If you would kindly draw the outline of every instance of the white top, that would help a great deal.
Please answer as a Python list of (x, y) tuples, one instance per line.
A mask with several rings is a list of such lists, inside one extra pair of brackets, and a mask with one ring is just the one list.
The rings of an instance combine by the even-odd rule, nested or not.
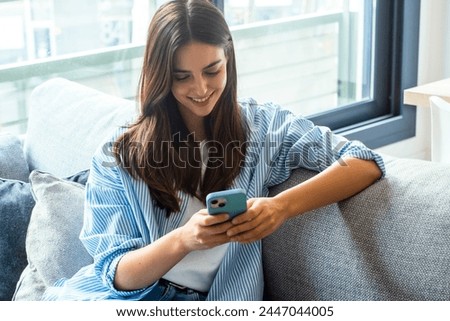
[[(216, 273), (229, 245), (230, 244), (224, 244), (210, 249), (194, 251), (185, 256), (182, 260), (163, 276), (163, 278), (172, 282), (203, 292), (208, 292), (215, 277)], [(185, 224), (193, 214), (204, 207), (203, 203), (196, 198), (192, 197), (189, 201), (186, 213), (181, 224)]]
[[(180, 285), (184, 286), (203, 292), (208, 292), (215, 277), (217, 271), (228, 248), (229, 244), (224, 244), (210, 249), (194, 251), (185, 256), (181, 261), (165, 274), (162, 278)], [(187, 208), (180, 224), (182, 227), (196, 212), (205, 207), (201, 201), (194, 197), (189, 197)], [(206, 168), (207, 160), (208, 156), (205, 142), (201, 141), (200, 148), (202, 160), (202, 176)]]

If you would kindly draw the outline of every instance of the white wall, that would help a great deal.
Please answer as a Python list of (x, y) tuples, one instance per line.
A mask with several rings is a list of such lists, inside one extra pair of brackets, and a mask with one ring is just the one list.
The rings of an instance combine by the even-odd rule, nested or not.
[[(418, 85), (450, 77), (450, 1), (446, 0), (421, 0), (421, 16), (419, 40), (419, 55), (418, 78)], [(430, 160), (430, 111), (428, 106), (418, 106), (417, 111), (416, 136), (412, 138), (390, 145), (377, 149), (377, 151), (399, 157), (425, 159)]]

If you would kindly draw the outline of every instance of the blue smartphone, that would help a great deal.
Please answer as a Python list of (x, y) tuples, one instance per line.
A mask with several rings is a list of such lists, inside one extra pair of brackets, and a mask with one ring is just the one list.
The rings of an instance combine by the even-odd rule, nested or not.
[(214, 214), (227, 213), (233, 218), (238, 215), (246, 211), (247, 207), (246, 202), (247, 200), (245, 191), (242, 189), (231, 189), (217, 192), (209, 193), (206, 198), (207, 209), (209, 214), (214, 215)]

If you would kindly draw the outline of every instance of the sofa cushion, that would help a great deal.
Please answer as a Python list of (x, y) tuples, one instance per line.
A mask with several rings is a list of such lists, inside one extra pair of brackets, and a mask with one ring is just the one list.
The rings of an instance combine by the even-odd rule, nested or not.
[(10, 300), (13, 294), (16, 283), (20, 276), (21, 271), (23, 270), (27, 263), (25, 248), (25, 238), (30, 215), (34, 205), (34, 201), (28, 183), (17, 180), (4, 179), (0, 178), (0, 225), (1, 229), (0, 236), (0, 301)]
[(29, 171), (28, 165), (25, 159), (23, 151), (22, 144), (20, 140), (17, 136), (10, 134), (0, 134), (0, 177), (4, 179), (13, 179), (23, 181), (28, 181)]
[[(35, 203), (31, 190), (30, 183), (14, 180), (4, 179), (0, 178), (0, 225), (2, 229), (2, 233), (0, 233), (0, 272), (0, 300), (10, 300), (13, 295), (15, 287), (23, 269), (27, 266), (27, 256), (25, 246), (26, 235), (31, 213)], [(85, 184), (89, 174), (89, 170), (85, 170), (68, 177), (65, 180), (77, 182), (81, 184)]]
[[(450, 203), (449, 199), (450, 165), (417, 160), (392, 158), (386, 161), (386, 177), (353, 197), (339, 203), (315, 210), (290, 220), (280, 229), (263, 241), (263, 252), (267, 299), (280, 300), (448, 300), (450, 296)], [(296, 170), (290, 181), (272, 189), (272, 195), (311, 177), (316, 173), (304, 170)]]
[(113, 132), (116, 128), (125, 124), (135, 116), (135, 102), (111, 96), (80, 84), (61, 78), (55, 78), (44, 83), (35, 88), (31, 93), (27, 133), (25, 141), (25, 154), (31, 171), (37, 169), (42, 171), (49, 172), (59, 177), (64, 177), (89, 167), (92, 155), (100, 143)]
[(13, 293), (16, 281), (20, 275), (20, 271), (26, 266), (26, 255), (24, 246), (26, 230), (31, 210), (34, 205), (34, 201), (32, 197), (27, 183), (28, 179), (29, 171), (23, 152), (21, 141), (17, 136), (7, 133), (5, 134), (0, 134), (0, 226), (2, 230), (0, 234), (0, 300), (10, 300)]
[[(84, 185), (63, 179), (58, 178), (51, 174), (38, 171), (33, 171), (30, 176), (30, 180), (32, 191), (36, 204), (32, 212), (26, 238), (26, 250), (29, 264), (22, 274), (13, 300), (38, 300), (47, 286), (52, 285), (60, 278), (72, 276), (79, 268), (92, 262), (92, 258), (87, 252), (79, 239), (79, 235), (83, 221), (84, 195)], [(86, 176), (87, 171), (78, 175), (78, 180)]]

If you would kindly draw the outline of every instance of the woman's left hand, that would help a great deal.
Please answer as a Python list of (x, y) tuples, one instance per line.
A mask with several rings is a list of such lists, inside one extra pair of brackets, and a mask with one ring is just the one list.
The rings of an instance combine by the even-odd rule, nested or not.
[(286, 211), (281, 203), (280, 203), (274, 198), (264, 197), (266, 198), (252, 198), (247, 201), (247, 211), (244, 213), (239, 215), (232, 220), (233, 227), (232, 227), (227, 231), (227, 235), (231, 237), (231, 241), (234, 241), (244, 243), (248, 243), (259, 240), (271, 234), (281, 226), (287, 218), (285, 214)]

